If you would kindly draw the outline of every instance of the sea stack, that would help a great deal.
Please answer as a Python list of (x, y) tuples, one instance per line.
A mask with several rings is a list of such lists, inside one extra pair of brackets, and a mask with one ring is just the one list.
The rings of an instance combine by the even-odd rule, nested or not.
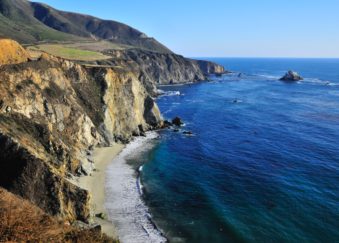
[(180, 117), (176, 117), (172, 120), (172, 124), (173, 124), (178, 127), (182, 126), (184, 124), (181, 119)]
[(279, 79), (282, 81), (299, 81), (304, 79), (296, 72), (289, 70), (291, 71), (289, 71), (281, 78)]

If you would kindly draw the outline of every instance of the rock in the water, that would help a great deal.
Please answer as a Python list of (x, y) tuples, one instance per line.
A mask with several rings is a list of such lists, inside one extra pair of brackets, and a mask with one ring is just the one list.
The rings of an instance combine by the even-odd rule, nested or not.
[(164, 121), (163, 122), (162, 128), (168, 128), (172, 126), (172, 123), (166, 120)]
[(183, 134), (186, 135), (190, 136), (193, 135), (193, 132), (189, 131), (184, 131)]
[(181, 119), (180, 117), (176, 117), (172, 120), (172, 124), (177, 125), (175, 126), (180, 126), (184, 124)]
[(179, 132), (180, 130), (176, 128), (176, 129), (173, 130), (173, 132)]
[(286, 81), (299, 81), (304, 79), (296, 72), (289, 70), (291, 71), (289, 71), (279, 80)]

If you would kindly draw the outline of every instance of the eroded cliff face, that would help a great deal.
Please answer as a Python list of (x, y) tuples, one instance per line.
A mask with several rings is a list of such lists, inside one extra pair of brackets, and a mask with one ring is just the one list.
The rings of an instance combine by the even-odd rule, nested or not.
[(158, 85), (194, 82), (206, 80), (210, 74), (220, 74), (225, 73), (224, 67), (215, 63), (206, 61), (199, 61), (185, 58), (182, 56), (170, 53), (160, 53), (142, 50), (138, 50), (107, 50), (104, 54), (112, 56), (113, 59), (95, 62), (97, 63), (95, 64), (115, 66), (130, 70), (134, 73), (139, 73), (139, 79), (150, 93), (154, 95), (156, 94), (156, 86)]
[(109, 51), (112, 60), (83, 65), (44, 54), (37, 60), (31, 60), (27, 52), (18, 43), (6, 40), (1, 50), (0, 83), (0, 186), (31, 201), (50, 214), (59, 216), (70, 221), (80, 220), (88, 223), (90, 215), (90, 194), (72, 183), (72, 176), (89, 174), (96, 167), (90, 158), (93, 148), (97, 146), (108, 146), (116, 142), (125, 143), (129, 142), (133, 136), (143, 135), (145, 131), (160, 128), (162, 124), (161, 114), (152, 97), (157, 94), (157, 85), (162, 84), (190, 82), (205, 80), (207, 75), (225, 73), (224, 68), (214, 63), (191, 60), (178, 55), (137, 50), (121, 51)]
[(87, 221), (90, 215), (89, 208), (90, 195), (84, 190), (72, 184), (67, 178), (73, 175), (88, 174), (95, 166), (88, 156), (95, 146), (109, 145), (115, 142), (128, 142), (131, 138), (147, 130), (158, 128), (162, 124), (159, 109), (147, 91), (134, 73), (111, 68), (95, 67), (86, 68), (80, 65), (45, 54), (38, 60), (0, 66), (0, 186), (5, 188), (31, 201), (52, 215), (59, 215), (71, 221), (78, 220)]

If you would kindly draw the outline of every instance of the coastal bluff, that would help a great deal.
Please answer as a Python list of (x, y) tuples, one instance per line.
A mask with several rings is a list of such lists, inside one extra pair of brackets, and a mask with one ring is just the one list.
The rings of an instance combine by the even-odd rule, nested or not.
[[(103, 20), (91, 16), (60, 11), (46, 5), (23, 0), (0, 0), (0, 47), (0, 193), (3, 189), (3, 195), (12, 195), (24, 201), (48, 215), (76, 228), (88, 227), (98, 233), (105, 232), (105, 224), (96, 225), (93, 203), (95, 195), (92, 190), (78, 183), (81, 179), (99, 174), (97, 168), (103, 168), (95, 157), (98, 148), (118, 147), (128, 143), (138, 136), (144, 136), (147, 131), (164, 128), (164, 122), (155, 99), (158, 93), (157, 85), (170, 84), (189, 83), (207, 80), (210, 74), (222, 74), (226, 72), (222, 66), (212, 62), (189, 59), (174, 53), (153, 38), (129, 26), (115, 21)], [(4, 199), (1, 203), (11, 205), (9, 200)], [(104, 187), (96, 181), (95, 186)], [(17, 238), (20, 242), (26, 239)], [(92, 242), (104, 242), (100, 240)]]
[(177, 54), (169, 53), (162, 53), (137, 49), (133, 49), (129, 50), (105, 50), (104, 54), (111, 57), (111, 59), (95, 61), (89, 64), (95, 65), (116, 66), (137, 74), (139, 79), (143, 84), (147, 91), (156, 97), (157, 91), (157, 85), (177, 84), (198, 82), (207, 80), (211, 74), (221, 75), (227, 72), (224, 67), (216, 63), (208, 61), (189, 59)]
[(0, 186), (11, 192), (28, 200), (42, 209), (49, 214), (58, 216), (70, 222), (81, 221), (88, 223), (90, 219), (90, 201), (91, 195), (85, 190), (71, 183), (69, 179), (75, 176), (88, 175), (95, 167), (90, 156), (94, 147), (101, 146), (109, 146), (115, 143), (127, 143), (134, 136), (138, 136), (141, 132), (161, 127), (162, 121), (158, 107), (136, 76), (132, 73), (112, 68), (94, 67), (85, 67), (72, 62), (44, 54), (37, 60), (26, 61), (26, 55), (23, 48), (12, 41), (11, 45), (16, 46), (15, 53), (23, 53), (22, 62), (15, 64), (19, 59), (15, 59), (11, 64), (7, 59), (7, 64), (0, 66)]

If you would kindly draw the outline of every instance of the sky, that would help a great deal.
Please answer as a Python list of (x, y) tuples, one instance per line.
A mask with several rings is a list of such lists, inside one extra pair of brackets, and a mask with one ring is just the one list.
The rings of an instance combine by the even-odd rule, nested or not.
[(101, 18), (115, 20), (129, 25), (155, 38), (175, 52), (190, 57), (334, 57), (339, 58), (339, 0), (333, 0), (117, 0), (38, 0), (61, 10), (76, 12), (93, 15)]

